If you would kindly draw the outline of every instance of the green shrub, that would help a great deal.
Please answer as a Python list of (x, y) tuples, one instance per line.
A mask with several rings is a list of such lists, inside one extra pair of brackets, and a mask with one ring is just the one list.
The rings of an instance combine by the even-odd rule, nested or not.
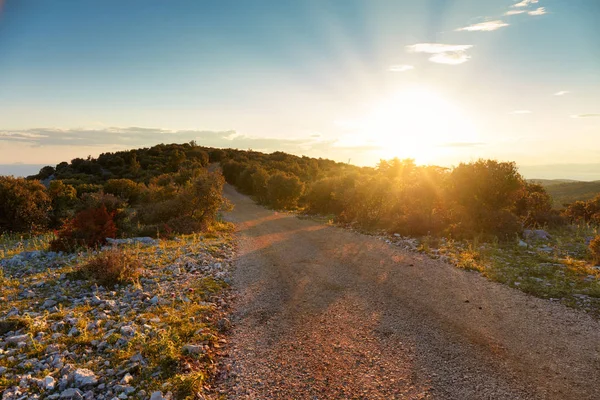
[(145, 185), (137, 183), (129, 179), (109, 179), (104, 185), (104, 192), (118, 197), (125, 200), (130, 204), (135, 204), (141, 197), (146, 189)]
[(39, 181), (29, 180), (7, 176), (0, 176), (0, 232), (38, 232), (43, 230), (47, 227), (49, 220), (49, 212), (51, 208), (51, 200), (45, 188)]
[(63, 224), (66, 219), (74, 217), (74, 208), (78, 205), (77, 193), (74, 187), (58, 180), (51, 181), (48, 189), (48, 193), (52, 202), (51, 225), (53, 227), (57, 227)]
[(281, 172), (277, 172), (270, 177), (267, 186), (267, 193), (269, 204), (276, 208), (292, 208), (296, 206), (298, 200), (302, 194), (304, 189), (304, 185), (297, 176), (287, 174)]

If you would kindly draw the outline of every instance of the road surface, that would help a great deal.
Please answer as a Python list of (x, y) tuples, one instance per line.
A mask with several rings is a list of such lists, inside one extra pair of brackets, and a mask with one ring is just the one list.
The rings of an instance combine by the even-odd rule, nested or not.
[(234, 282), (235, 300), (229, 362), (232, 371), (221, 384), (233, 399), (512, 399), (600, 399), (600, 324), (587, 315), (487, 280), (476, 273), (464, 271), (421, 255), (403, 251), (374, 238), (262, 208), (227, 184), (225, 194), (236, 207), (226, 218), (237, 224), (239, 247)]

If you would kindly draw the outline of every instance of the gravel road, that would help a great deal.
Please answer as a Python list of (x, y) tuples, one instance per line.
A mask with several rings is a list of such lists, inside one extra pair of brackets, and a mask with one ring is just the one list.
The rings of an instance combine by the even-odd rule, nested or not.
[(584, 314), (487, 280), (478, 275), (417, 254), (405, 252), (374, 238), (264, 209), (228, 185), (224, 191), (236, 208), (227, 217), (237, 224), (239, 245), (234, 284), (236, 295), (228, 362), (231, 368), (219, 384), (233, 399), (600, 399), (600, 324)]

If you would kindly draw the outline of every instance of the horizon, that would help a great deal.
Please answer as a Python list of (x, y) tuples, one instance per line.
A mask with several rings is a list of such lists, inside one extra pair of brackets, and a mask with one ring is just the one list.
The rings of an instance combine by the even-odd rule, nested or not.
[(282, 3), (264, 0), (250, 3), (188, 1), (66, 2), (7, 1), (0, 5), (0, 71), (0, 119), (0, 172), (22, 165), (45, 165), (127, 148), (148, 147), (161, 142), (196, 142), (207, 147), (251, 149), (268, 153), (279, 151), (373, 167), (379, 159), (414, 158), (418, 163), (450, 166), (482, 158), (515, 161), (527, 179), (600, 180), (600, 147), (594, 146), (600, 129), (600, 32), (594, 21), (600, 10), (599, 1), (562, 2), (557, 0), (501, 0), (485, 2), (470, 0), (385, 1), (303, 1)]

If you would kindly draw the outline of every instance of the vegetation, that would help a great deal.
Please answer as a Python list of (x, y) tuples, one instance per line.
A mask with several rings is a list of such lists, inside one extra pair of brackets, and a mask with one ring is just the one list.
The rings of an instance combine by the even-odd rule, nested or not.
[(549, 180), (533, 180), (533, 182), (541, 184), (553, 199), (553, 207), (557, 209), (561, 209), (577, 201), (588, 201), (600, 194), (600, 181), (585, 182), (579, 181)]
[(208, 172), (206, 168), (211, 156), (221, 159), (225, 152), (201, 148), (193, 142), (185, 144), (159, 145), (149, 148), (102, 154), (97, 158), (77, 159), (42, 168), (39, 173), (26, 179), (0, 176), (0, 233), (16, 233), (33, 234), (55, 229), (56, 238), (51, 246), (54, 251), (74, 251), (81, 247), (97, 247), (105, 244), (106, 238), (123, 237), (140, 235), (151, 236), (171, 236), (178, 233), (190, 233), (208, 229), (216, 220), (218, 211), (229, 206), (221, 194), (224, 180), (220, 174)]
[(223, 173), (227, 181), (243, 192), (254, 196), (261, 203), (280, 209), (301, 209), (314, 214), (331, 215), (339, 222), (351, 224), (367, 230), (380, 229), (412, 236), (439, 235), (456, 238), (493, 237), (512, 239), (525, 228), (549, 225), (560, 225), (562, 220), (558, 212), (552, 210), (551, 199), (542, 186), (526, 182), (518, 173), (514, 163), (485, 160), (461, 164), (453, 169), (430, 166), (418, 166), (411, 160), (382, 160), (376, 168), (362, 168), (326, 160), (299, 157), (277, 152), (269, 155), (252, 152), (230, 151), (227, 161), (223, 162)]
[(142, 270), (142, 266), (139, 259), (132, 254), (121, 250), (116, 247), (97, 256), (89, 261), (81, 267), (80, 271), (84, 277), (91, 277), (101, 285), (107, 287), (111, 287), (116, 284), (121, 284), (136, 283)]

